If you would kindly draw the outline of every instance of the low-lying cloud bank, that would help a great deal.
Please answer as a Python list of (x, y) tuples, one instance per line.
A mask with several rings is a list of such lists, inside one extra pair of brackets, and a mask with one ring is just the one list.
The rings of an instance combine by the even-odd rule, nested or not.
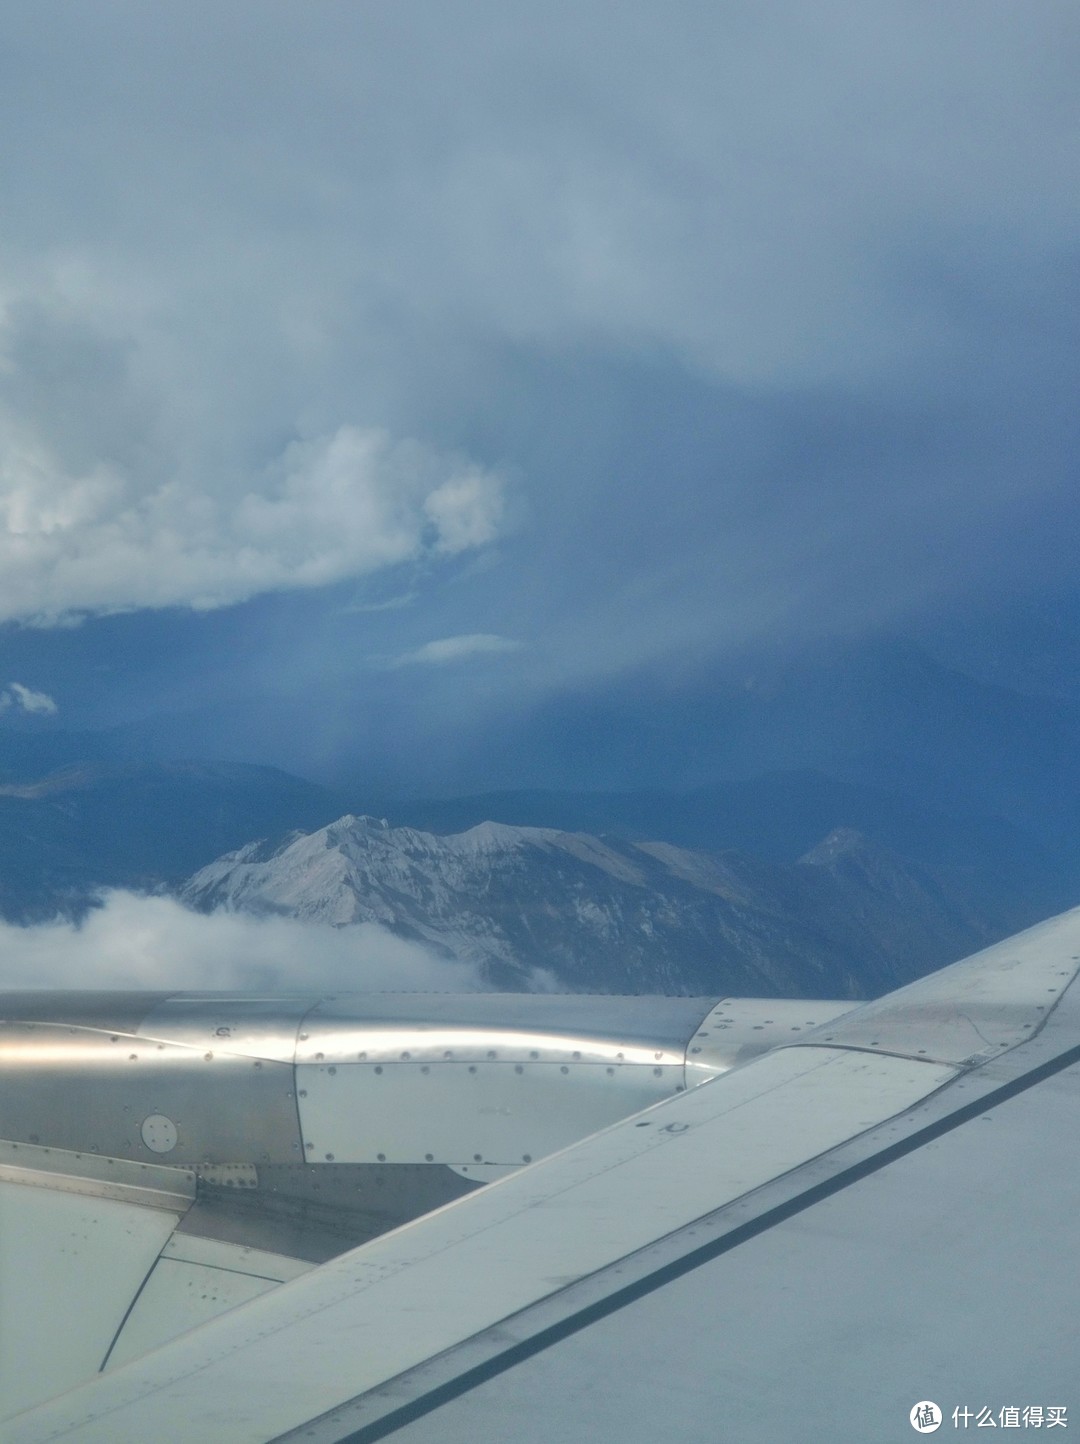
[(378, 925), (365, 923), (341, 929), (282, 917), (262, 918), (226, 912), (203, 914), (189, 910), (172, 898), (112, 889), (102, 894), (101, 903), (78, 924), (64, 919), (27, 927), (0, 921), (0, 989), (117, 988), (175, 990), (297, 991), (324, 990), (465, 992), (481, 990), (484, 985), (475, 967), (436, 956), (429, 948), (398, 938)]

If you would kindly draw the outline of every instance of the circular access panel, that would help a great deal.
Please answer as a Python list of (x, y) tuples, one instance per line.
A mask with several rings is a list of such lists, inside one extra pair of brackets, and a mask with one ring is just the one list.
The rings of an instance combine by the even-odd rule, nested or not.
[(141, 1128), (141, 1136), (146, 1147), (155, 1153), (164, 1154), (172, 1151), (178, 1142), (178, 1133), (175, 1123), (165, 1115), (153, 1114), (144, 1119)]

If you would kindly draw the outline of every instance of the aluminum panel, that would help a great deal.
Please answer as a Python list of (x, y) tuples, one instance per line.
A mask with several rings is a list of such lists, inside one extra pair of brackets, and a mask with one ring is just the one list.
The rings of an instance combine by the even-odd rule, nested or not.
[(146, 1013), (138, 1032), (147, 1038), (186, 1045), (203, 1052), (208, 1050), (258, 1059), (291, 1063), (295, 1056), (297, 1036), (304, 1018), (320, 1001), (316, 995), (265, 997), (207, 993), (201, 994), (184, 993), (170, 996)]
[(520, 994), (490, 995), (462, 994), (351, 994), (325, 999), (307, 1016), (298, 1041), (297, 1062), (309, 1063), (433, 1061), (488, 1061), (494, 1056), (514, 1062), (536, 1061), (542, 1056), (557, 1062), (682, 1062), (687, 1042), (716, 999)]
[(0, 993), (0, 1028), (11, 1022), (72, 1023), (106, 1032), (136, 1033), (143, 1018), (172, 995), (162, 992), (101, 990), (87, 991), (50, 990), (9, 992)]
[(849, 1017), (826, 1025), (802, 1043), (850, 1047), (953, 1063), (972, 1063), (995, 1056), (1037, 1034), (1080, 969), (1080, 911), (1077, 907), (857, 1009)]
[(7, 1417), (96, 1374), (128, 1308), (180, 1216), (180, 1212), (110, 1198), (0, 1181), (0, 1417)]
[(305, 1151), (310, 1161), (521, 1165), (548, 1154), (683, 1089), (681, 1058), (666, 1066), (650, 1061), (642, 1067), (634, 1064), (465, 1062), (316, 1065), (297, 1067), (297, 1091)]
[[(0, 1135), (13, 1140), (117, 1157), (179, 1165), (240, 1162), (292, 1162), (301, 1158), (291, 1065), (64, 1025), (23, 1023), (0, 1032)], [(154, 1115), (175, 1125), (177, 1144), (164, 1153), (148, 1145), (141, 1132), (147, 1119)], [(167, 1140), (167, 1131), (162, 1123), (152, 1130), (152, 1141)]]
[(691, 1222), (910, 1105), (954, 1076), (953, 1068), (844, 1051), (791, 1049), (777, 1052), (633, 1118), (295, 1280), (155, 1353), (20, 1420), (12, 1444), (153, 1437), (165, 1444), (202, 1434), (229, 1444), (260, 1444), (386, 1382), (519, 1311)]
[(298, 1260), (241, 1245), (177, 1234), (168, 1241), (130, 1312), (108, 1357), (107, 1368), (114, 1368), (241, 1303), (307, 1271), (312, 1266)]
[(184, 1213), (194, 1199), (196, 1191), (195, 1173), (186, 1170), (15, 1142), (0, 1141), (0, 1180), (31, 1187), (112, 1199)]
[(797, 1041), (805, 1034), (859, 1006), (851, 1001), (804, 1001), (726, 998), (720, 1001), (701, 1022), (686, 1049), (686, 1079), (688, 1086), (693, 1086), (775, 1047), (781, 1047)]

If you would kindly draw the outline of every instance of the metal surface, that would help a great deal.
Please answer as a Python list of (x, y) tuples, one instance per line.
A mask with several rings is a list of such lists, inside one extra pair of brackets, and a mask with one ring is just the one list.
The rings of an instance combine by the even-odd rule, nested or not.
[(26, 1408), (96, 1374), (131, 1302), (177, 1222), (186, 1200), (173, 1211), (163, 1206), (145, 1207), (145, 1202), (48, 1187), (31, 1188), (0, 1179), (0, 1418)]
[(151, 1115), (162, 1115), (175, 1125), (178, 1140), (168, 1155), (170, 1163), (185, 1164), (298, 1160), (301, 1155), (291, 1065), (57, 1023), (23, 1023), (7, 1026), (0, 1036), (0, 1136), (86, 1152), (151, 1161), (159, 1156), (143, 1139), (142, 1126)]
[[(1029, 1432), (1023, 1412), (1063, 1406), (1069, 1427), (1046, 1437), (1069, 1441), (1080, 1423), (1076, 1261), (1080, 1254), (1080, 1151), (1071, 1145), (1080, 1111), (1080, 1067), (1074, 1066), (995, 1106), (988, 1100), (968, 1122), (753, 1235), (743, 1243), (647, 1292), (390, 1434), (394, 1444), (475, 1444), (479, 1439), (531, 1444), (580, 1439), (656, 1444), (658, 1440), (728, 1440), (743, 1444), (905, 1444), (918, 1439), (908, 1413), (918, 1399), (936, 1400), (945, 1418), (934, 1440), (1043, 1439), (1045, 1432)], [(352, 1433), (345, 1419), (302, 1431), (303, 1444), (324, 1444)], [(656, 1249), (641, 1271), (678, 1268), (674, 1250)], [(582, 1284), (578, 1306), (596, 1309), (600, 1292)], [(1001, 1431), (1003, 1409), (1012, 1406), (1014, 1428)], [(995, 1432), (975, 1421), (986, 1407)], [(625, 1268), (617, 1284), (633, 1283), (636, 1275)], [(783, 1188), (768, 1189), (775, 1207)], [(918, 1113), (934, 1113), (933, 1099)]]
[(95, 1384), (92, 1398), (80, 1390), (21, 1421), (12, 1438), (21, 1444), (52, 1438), (91, 1440), (150, 1434), (163, 1441), (205, 1434), (228, 1441), (262, 1441), (306, 1422), (361, 1392), (370, 1390), (666, 1234), (908, 1106), (955, 1074), (953, 1069), (899, 1059), (822, 1049), (779, 1051), (612, 1128), (276, 1290)]
[[(0, 1028), (0, 1137), (116, 1156), (218, 1169), (324, 1162), (450, 1163), (455, 1166), (521, 1165), (684, 1087), (688, 1044), (715, 1000), (534, 995), (392, 994), (247, 998), (233, 994), (28, 994), (13, 995)], [(781, 1040), (780, 1026), (752, 1023), (748, 1004), (720, 1051), (690, 1067), (692, 1080)], [(99, 1024), (120, 1019), (114, 1031)]]
[(209, 1051), (262, 1060), (292, 1063), (295, 1059), (297, 1038), (304, 1018), (320, 1002), (317, 995), (263, 997), (208, 993), (183, 993), (162, 999), (143, 1018), (138, 1032), (146, 1038), (188, 1046), (202, 1053)]
[(169, 997), (168, 993), (131, 991), (52, 990), (0, 992), (0, 1032), (6, 1024), (22, 1022), (78, 1022), (83, 1026), (107, 1032), (137, 1033), (144, 1016)]
[[(513, 1061), (527, 1061), (537, 1047), (548, 1046), (554, 1061), (576, 1061), (575, 1052), (591, 1061), (610, 1061), (621, 1051), (640, 1049), (640, 1062), (656, 1051), (682, 1059), (688, 1039), (717, 999), (536, 994), (345, 994), (321, 1000), (306, 1017), (296, 1054), (297, 1062), (334, 1062), (356, 1060), (362, 1050), (374, 1062), (401, 1061), (402, 1051), (428, 1062), (443, 1058), (448, 1048), (458, 1061), (486, 1058), (492, 1048)], [(368, 1042), (357, 1041), (360, 1034), (368, 1034)]]
[(172, 1339), (178, 1335), (306, 1271), (312, 1266), (293, 1259), (244, 1246), (174, 1234), (165, 1246), (128, 1315), (108, 1355), (105, 1367), (114, 1368)]
[[(666, 1065), (652, 1060), (670, 1056), (656, 1049), (644, 1064), (612, 1060), (607, 1065), (587, 1062), (509, 1061), (364, 1064), (327, 1064), (297, 1067), (297, 1088), (305, 1151), (311, 1161), (408, 1162), (522, 1165), (530, 1162), (684, 1089), (681, 1057)], [(524, 1054), (545, 1056), (539, 1047)], [(562, 1049), (555, 1056), (568, 1056), (571, 1050)]]
[(770, 1048), (785, 1046), (860, 1005), (851, 1001), (805, 1001), (725, 998), (719, 1001), (701, 1022), (686, 1047), (686, 1082), (691, 1086), (747, 1061)]
[(1080, 967), (1080, 909), (1073, 909), (900, 989), (820, 1029), (803, 1043), (823, 1043), (955, 1063), (972, 1063), (997, 1056), (1038, 1033)]
[(324, 1163), (312, 1165), (262, 1165), (248, 1173), (207, 1171), (220, 1182), (207, 1184), (207, 1173), (201, 1173), (197, 1201), (182, 1221), (180, 1233), (244, 1244), (314, 1262), (322, 1262), (474, 1190), (488, 1178), (472, 1179), (441, 1165)]
[[(1080, 1060), (1080, 995), (1061, 994), (1077, 970), (1077, 913), (1038, 933), (902, 991), (891, 1000), (823, 1028), (815, 1039), (775, 1051), (652, 1108), (285, 1285), (151, 1355), (20, 1420), (12, 1439), (20, 1444), (56, 1439), (103, 1441), (120, 1435), (180, 1439), (198, 1432), (237, 1444), (287, 1435), (314, 1441), (376, 1438), (515, 1361), (761, 1233), (946, 1133)], [(727, 1295), (727, 1315), (737, 1330), (741, 1313)], [(957, 1057), (935, 1062), (923, 1044)], [(977, 1056), (969, 1046), (972, 1026), (983, 1042)]]
[(133, 1203), (183, 1213), (193, 1201), (196, 1191), (195, 1175), (192, 1171), (58, 1149), (0, 1140), (0, 1180), (32, 1188), (41, 1188)]

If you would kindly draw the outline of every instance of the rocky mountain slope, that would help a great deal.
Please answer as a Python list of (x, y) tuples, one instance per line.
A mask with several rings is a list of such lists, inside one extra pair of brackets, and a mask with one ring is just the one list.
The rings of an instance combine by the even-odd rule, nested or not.
[(284, 914), (343, 926), (371, 920), (444, 953), (477, 963), (492, 987), (554, 986), (571, 990), (837, 997), (874, 996), (991, 941), (995, 931), (972, 903), (928, 868), (905, 861), (848, 829), (837, 830), (792, 865), (773, 864), (735, 852), (712, 854), (658, 842), (629, 842), (587, 834), (488, 822), (446, 837), (350, 814), (311, 834), (295, 834), (278, 843), (254, 842), (197, 871), (180, 894), (192, 906)]

